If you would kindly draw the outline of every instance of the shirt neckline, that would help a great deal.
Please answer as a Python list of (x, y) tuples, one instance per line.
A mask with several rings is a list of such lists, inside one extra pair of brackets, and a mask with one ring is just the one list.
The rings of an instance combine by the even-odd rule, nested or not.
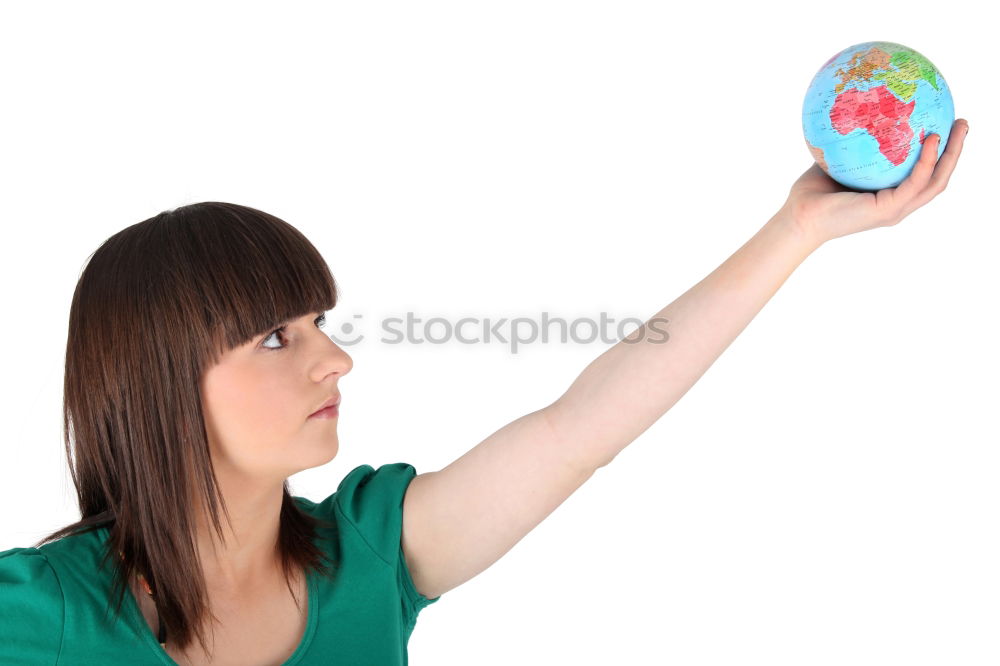
[[(292, 666), (299, 663), (306, 654), (313, 639), (318, 622), (319, 604), (318, 586), (316, 582), (314, 570), (307, 569), (305, 573), (307, 584), (307, 625), (303, 636), (297, 648), (281, 666)], [(125, 603), (130, 622), (140, 635), (145, 645), (158, 656), (161, 662), (170, 666), (179, 666), (175, 660), (161, 647), (152, 629), (142, 615), (136, 599), (129, 589), (125, 589), (125, 595), (127, 599)]]

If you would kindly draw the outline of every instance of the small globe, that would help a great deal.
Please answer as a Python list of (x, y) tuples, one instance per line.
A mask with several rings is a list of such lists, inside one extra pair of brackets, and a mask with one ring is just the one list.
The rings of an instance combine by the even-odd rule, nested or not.
[(911, 48), (893, 42), (865, 42), (847, 48), (830, 58), (815, 75), (806, 93), (802, 111), (804, 138), (814, 160), (831, 178), (847, 188), (869, 192), (897, 186), (909, 175), (919, 156), (922, 143), (929, 134), (939, 134), (938, 158), (943, 153), (955, 118), (952, 96), (943, 76), (927, 58)]

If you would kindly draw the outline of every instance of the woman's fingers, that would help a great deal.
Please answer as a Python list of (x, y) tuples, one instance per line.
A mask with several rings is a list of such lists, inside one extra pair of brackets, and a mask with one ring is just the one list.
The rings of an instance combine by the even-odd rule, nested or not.
[(968, 123), (964, 118), (955, 121), (944, 153), (937, 159), (940, 135), (934, 134), (925, 138), (921, 148), (921, 153), (909, 176), (897, 187), (887, 191), (891, 193), (886, 208), (890, 210), (888, 224), (894, 224), (910, 213), (928, 202), (945, 189), (959, 157), (968, 128)]
[(961, 152), (968, 129), (968, 122), (963, 119), (956, 122), (944, 153), (936, 164), (930, 184), (930, 188), (936, 194), (945, 189)]

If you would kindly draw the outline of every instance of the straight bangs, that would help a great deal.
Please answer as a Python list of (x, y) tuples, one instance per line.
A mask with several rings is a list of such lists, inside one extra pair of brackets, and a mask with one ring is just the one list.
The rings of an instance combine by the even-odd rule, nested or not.
[(209, 202), (182, 207), (160, 215), (170, 217), (170, 222), (159, 229), (166, 251), (164, 261), (176, 275), (170, 289), (171, 297), (181, 290), (189, 297), (181, 304), (183, 321), (197, 321), (197, 332), (212, 352), (206, 360), (209, 366), (218, 362), (220, 354), (312, 312), (324, 312), (334, 308), (340, 295), (335, 280), (325, 261), (312, 244), (296, 229), (278, 218), (256, 209), (219, 202)]

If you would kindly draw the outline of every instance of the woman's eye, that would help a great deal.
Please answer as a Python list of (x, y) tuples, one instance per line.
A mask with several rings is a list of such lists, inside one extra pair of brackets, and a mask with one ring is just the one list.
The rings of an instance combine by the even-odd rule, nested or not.
[(266, 344), (269, 339), (284, 332), (284, 328), (279, 328), (270, 334), (262, 341), (262, 345), (267, 349), (280, 349), (283, 347), (271, 347)]
[[(269, 346), (266, 344), (273, 336), (283, 336), (286, 327), (281, 327), (270, 333), (261, 343), (265, 349), (276, 350), (280, 350), (285, 348), (284, 344), (278, 347)], [(326, 324), (325, 313), (315, 319), (314, 322), (320, 329)]]

